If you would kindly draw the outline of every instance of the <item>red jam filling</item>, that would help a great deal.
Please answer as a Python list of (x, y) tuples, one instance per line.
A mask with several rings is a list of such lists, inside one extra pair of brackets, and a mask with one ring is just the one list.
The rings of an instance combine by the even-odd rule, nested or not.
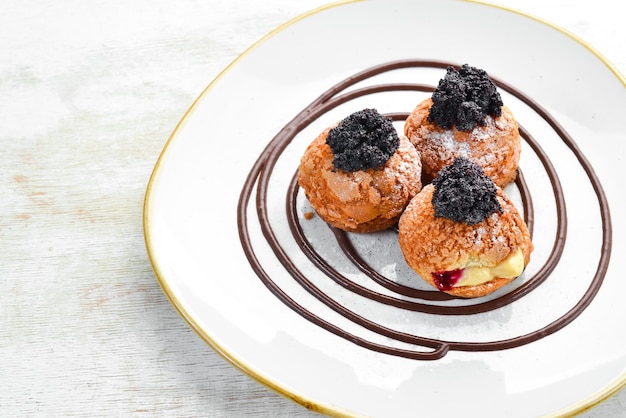
[(461, 278), (463, 274), (463, 269), (455, 269), (455, 270), (435, 272), (431, 273), (435, 284), (439, 290), (444, 291), (451, 290), (454, 286)]

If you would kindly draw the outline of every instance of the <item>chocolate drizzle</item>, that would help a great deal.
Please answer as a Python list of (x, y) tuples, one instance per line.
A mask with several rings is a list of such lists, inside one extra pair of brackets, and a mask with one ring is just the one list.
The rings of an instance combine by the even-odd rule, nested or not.
[[(350, 310), (314, 285), (290, 258), (275, 236), (268, 216), (266, 203), (269, 179), (274, 166), (283, 151), (300, 131), (329, 110), (355, 98), (378, 92), (406, 90), (430, 92), (435, 88), (421, 84), (382, 84), (360, 88), (341, 94), (348, 87), (381, 73), (401, 68), (417, 67), (446, 68), (452, 64), (446, 62), (415, 60), (403, 60), (383, 64), (363, 71), (339, 83), (324, 93), (302, 111), (275, 136), (254, 164), (242, 189), (238, 209), (238, 222), (240, 239), (245, 253), (254, 271), (271, 292), (280, 300), (303, 317), (328, 331), (363, 347), (386, 354), (421, 360), (433, 360), (443, 357), (449, 350), (468, 351), (495, 351), (521, 346), (540, 339), (555, 332), (569, 324), (589, 305), (599, 289), (608, 268), (611, 251), (612, 235), (609, 207), (601, 185), (591, 166), (573, 140), (550, 114), (530, 98), (506, 83), (491, 78), (496, 85), (524, 102), (547, 122), (574, 154), (587, 175), (597, 197), (602, 223), (602, 241), (598, 265), (588, 288), (582, 298), (565, 314), (542, 328), (526, 334), (504, 340), (480, 342), (446, 341), (400, 332), (363, 317)], [(470, 305), (454, 306), (445, 303), (453, 297), (441, 292), (420, 290), (391, 281), (374, 270), (355, 250), (345, 232), (332, 229), (340, 247), (357, 268), (374, 281), (398, 295), (397, 297), (375, 292), (352, 281), (337, 271), (317, 253), (302, 230), (296, 207), (296, 198), (298, 194), (297, 172), (293, 178), (286, 195), (286, 211), (290, 229), (302, 252), (328, 277), (345, 288), (372, 301), (402, 309), (436, 315), (470, 315), (491, 311), (519, 300), (546, 280), (558, 264), (565, 245), (567, 230), (567, 218), (564, 194), (557, 173), (548, 156), (528, 131), (520, 125), (520, 134), (543, 164), (553, 189), (557, 213), (557, 229), (551, 253), (542, 267), (524, 283), (507, 294), (491, 300)], [(372, 342), (347, 331), (301, 306), (276, 284), (263, 268), (254, 251), (248, 228), (248, 209), (250, 200), (255, 189), (257, 214), (263, 235), (283, 266), (300, 285), (327, 306), (351, 321), (380, 335), (425, 348), (421, 350), (402, 349)], [(534, 220), (534, 213), (530, 191), (520, 170), (516, 183), (521, 195), (525, 219), (532, 235)], [(398, 122), (405, 120), (409, 113), (399, 112), (385, 114)], [(422, 301), (406, 300), (406, 295)]]

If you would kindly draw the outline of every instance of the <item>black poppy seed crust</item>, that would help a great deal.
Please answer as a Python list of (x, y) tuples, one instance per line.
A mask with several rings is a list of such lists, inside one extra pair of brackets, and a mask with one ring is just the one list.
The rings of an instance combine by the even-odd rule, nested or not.
[(329, 131), (326, 141), (333, 154), (333, 166), (335, 170), (339, 169), (349, 173), (370, 168), (377, 169), (382, 168), (396, 151), (400, 144), (400, 140), (390, 118), (383, 116), (375, 109), (366, 109), (356, 112), (346, 117), (335, 127)]
[(461, 131), (470, 131), (478, 125), (482, 125), (487, 114), (496, 117), (500, 116), (503, 103), (495, 85), (484, 70), (464, 64), (457, 70), (452, 67), (448, 67), (445, 77), (439, 81), (438, 86), (433, 93), (432, 98), (433, 104), (427, 119), (445, 129), (455, 127)]
[(483, 169), (477, 164), (466, 158), (456, 158), (453, 164), (441, 170), (433, 182), (434, 189), (432, 199), (436, 217), (443, 217), (456, 222), (464, 222), (471, 226), (480, 223), (495, 211), (503, 211), (497, 199), (497, 191), (496, 186), (490, 178), (484, 175)]

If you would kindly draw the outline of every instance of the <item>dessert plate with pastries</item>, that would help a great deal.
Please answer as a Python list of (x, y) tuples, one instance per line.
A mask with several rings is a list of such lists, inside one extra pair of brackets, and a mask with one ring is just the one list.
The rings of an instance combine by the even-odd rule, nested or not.
[(315, 10), (275, 30), (244, 53), (217, 77), (193, 104), (168, 141), (149, 182), (144, 209), (146, 246), (156, 275), (166, 295), (187, 322), (213, 349), (252, 378), (310, 409), (330, 416), (568, 416), (590, 408), (626, 385), (625, 305), (622, 300), (626, 288), (618, 255), (626, 253), (622, 175), (624, 147), (623, 111), (626, 107), (625, 79), (610, 63), (580, 39), (539, 19), (475, 1), (386, 1), (344, 2)]

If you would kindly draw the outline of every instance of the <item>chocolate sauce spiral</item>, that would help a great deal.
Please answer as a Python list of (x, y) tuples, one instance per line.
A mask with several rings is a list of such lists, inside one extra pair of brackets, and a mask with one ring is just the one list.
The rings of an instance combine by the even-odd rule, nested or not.
[[(590, 164), (570, 136), (549, 113), (533, 100), (510, 85), (491, 77), (497, 86), (519, 99), (545, 120), (577, 159), (593, 188), (599, 206), (602, 225), (602, 242), (596, 270), (583, 297), (564, 315), (540, 329), (509, 339), (483, 342), (445, 341), (401, 332), (379, 324), (352, 311), (315, 286), (289, 257), (275, 235), (267, 213), (267, 196), (270, 176), (278, 159), (297, 134), (322, 115), (341, 104), (369, 94), (404, 90), (430, 92), (435, 88), (431, 85), (402, 83), (380, 84), (358, 88), (345, 92), (348, 87), (381, 73), (403, 68), (446, 68), (454, 64), (440, 61), (400, 60), (372, 67), (342, 81), (325, 92), (299, 113), (273, 138), (254, 164), (241, 191), (238, 209), (238, 222), (240, 239), (247, 258), (255, 272), (269, 290), (281, 301), (303, 317), (328, 331), (363, 347), (386, 354), (421, 360), (431, 360), (443, 357), (449, 350), (470, 351), (490, 351), (511, 348), (530, 343), (553, 333), (571, 323), (591, 302), (600, 288), (608, 267), (611, 252), (612, 234), (610, 214), (607, 200), (599, 180)], [(454, 297), (442, 292), (422, 290), (399, 284), (381, 275), (362, 258), (352, 245), (347, 233), (332, 228), (338, 245), (351, 262), (367, 277), (400, 297), (391, 296), (374, 291), (351, 280), (332, 267), (312, 246), (302, 229), (296, 207), (298, 189), (296, 172), (287, 190), (285, 210), (292, 235), (301, 250), (322, 273), (349, 291), (375, 302), (401, 309), (436, 315), (469, 315), (490, 311), (512, 303), (535, 289), (549, 277), (558, 264), (564, 249), (567, 233), (567, 216), (565, 198), (558, 175), (548, 156), (537, 141), (524, 127), (520, 126), (520, 134), (541, 161), (552, 186), (557, 215), (556, 233), (550, 255), (536, 273), (521, 285), (503, 296), (484, 302), (459, 306), (445, 303)], [(351, 321), (380, 335), (427, 349), (411, 350), (392, 347), (370, 341), (353, 334), (307, 310), (276, 284), (264, 269), (253, 248), (248, 229), (248, 207), (255, 187), (257, 216), (264, 237), (283, 266), (302, 287), (324, 304)], [(531, 193), (520, 169), (516, 183), (521, 195), (525, 218), (532, 235), (534, 215)], [(399, 112), (386, 114), (397, 121), (404, 121), (409, 113)], [(408, 300), (402, 296), (414, 298), (421, 301)]]

